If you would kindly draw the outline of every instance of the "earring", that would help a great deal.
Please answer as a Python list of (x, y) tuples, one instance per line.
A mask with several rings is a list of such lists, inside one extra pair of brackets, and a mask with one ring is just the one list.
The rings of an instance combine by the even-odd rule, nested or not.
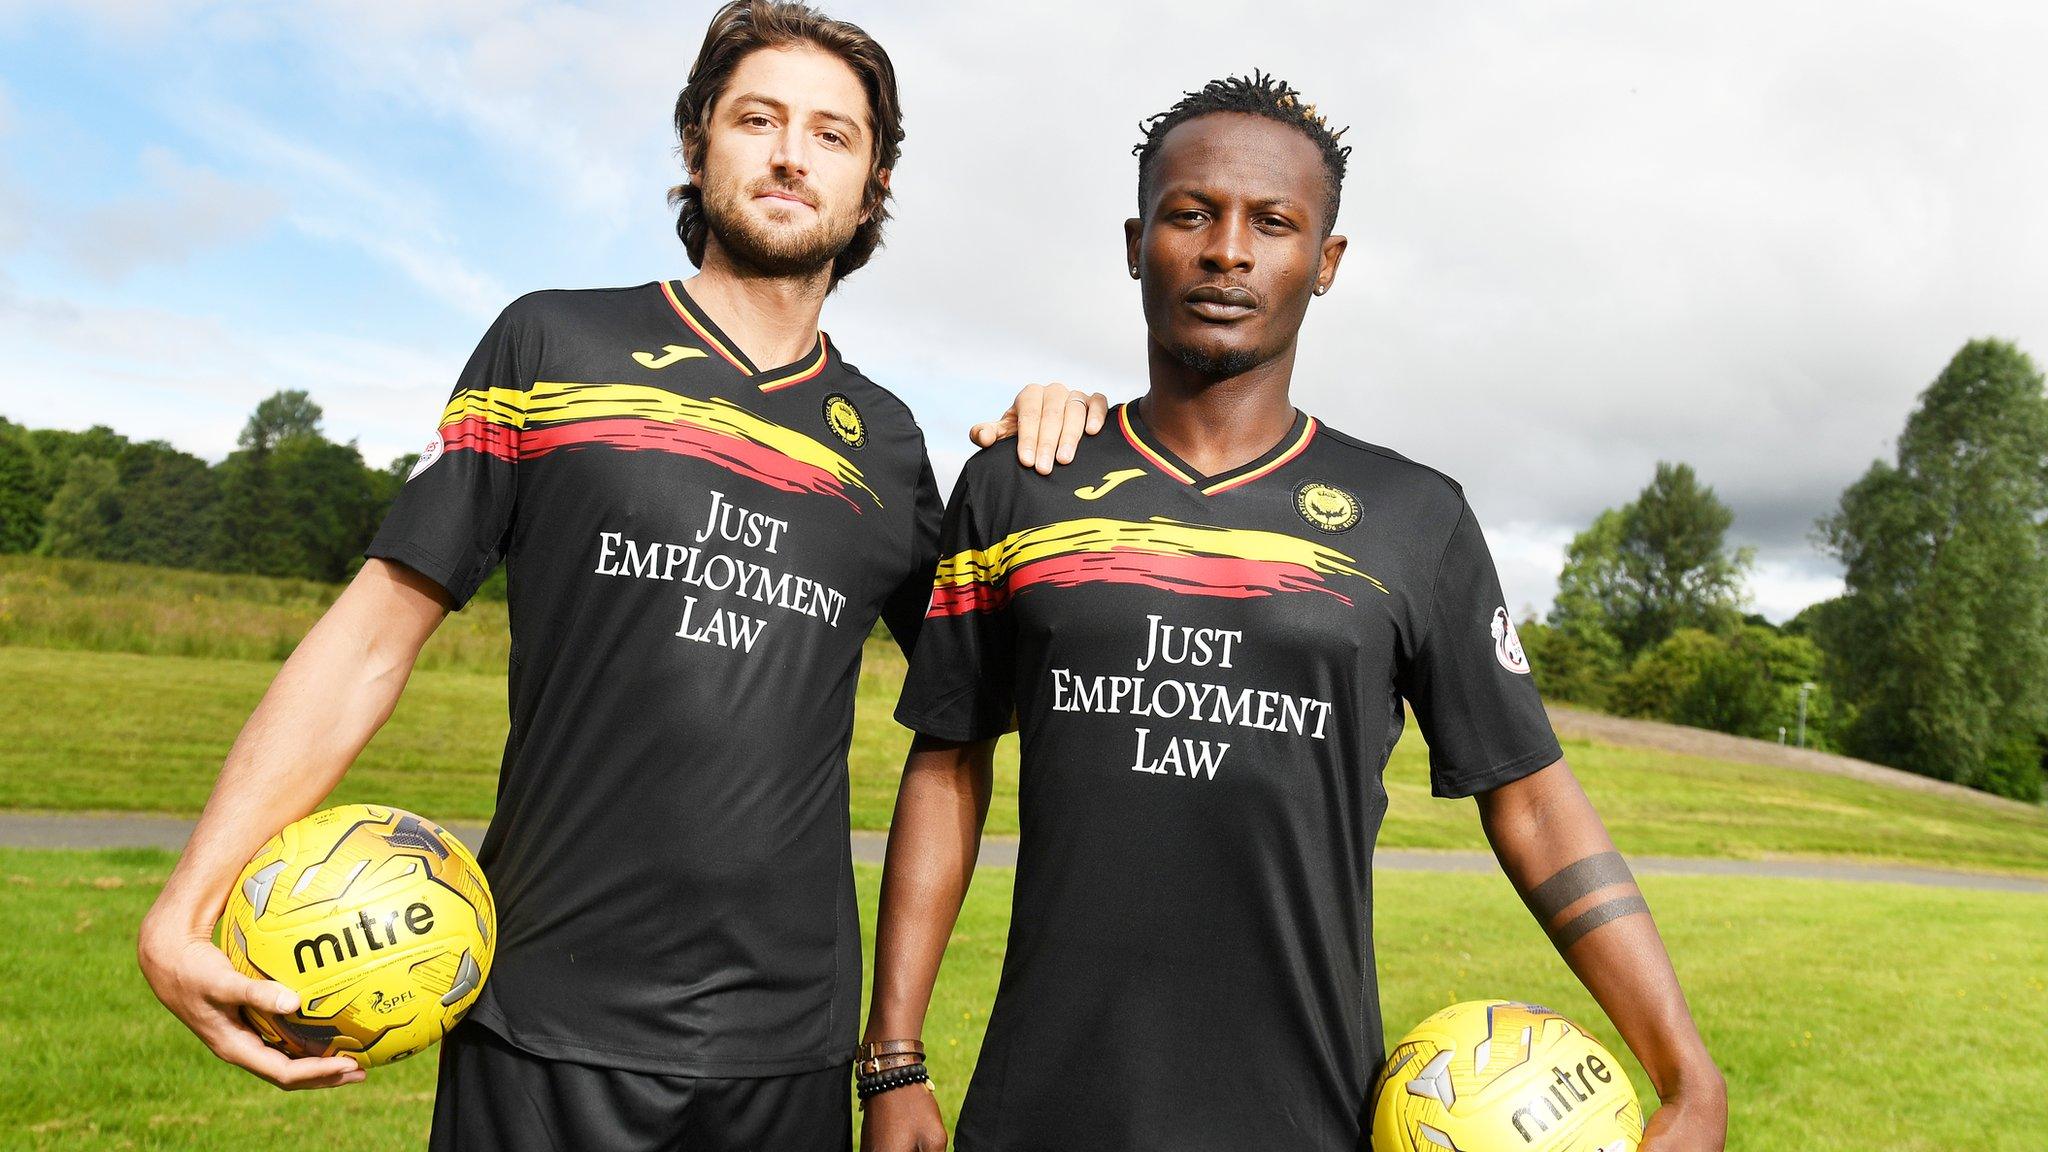
[(1318, 283), (1313, 290), (1314, 296), (1321, 296), (1327, 291), (1328, 285), (1324, 283)]
[(1136, 279), (1140, 277), (1140, 271), (1136, 266), (1132, 266), (1129, 270), (1132, 278)]

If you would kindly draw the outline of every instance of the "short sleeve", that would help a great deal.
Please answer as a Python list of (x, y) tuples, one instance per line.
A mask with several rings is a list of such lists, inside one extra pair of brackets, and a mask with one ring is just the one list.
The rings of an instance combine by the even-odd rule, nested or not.
[(940, 527), (937, 569), (929, 588), (928, 605), (896, 712), (898, 722), (920, 733), (944, 739), (965, 741), (994, 738), (1014, 728), (1014, 635), (1005, 586), (993, 578), (996, 567), (991, 550), (996, 541), (985, 520), (988, 510), (978, 506), (968, 472), (964, 470)]
[(929, 459), (928, 454), (922, 458), (913, 514), (911, 563), (899, 585), (889, 595), (883, 604), (882, 618), (906, 656), (914, 653), (932, 593), (934, 570), (938, 559), (943, 513), (943, 507)]
[(1468, 796), (1503, 785), (1557, 761), (1563, 756), (1530, 673), (1487, 546), (1470, 506), (1461, 504), (1460, 517), (1440, 560), (1421, 643), (1399, 670), (1399, 688), (1410, 704), (1429, 749), (1433, 795), (1448, 798)]
[(440, 584), (456, 608), (464, 605), (502, 557), (511, 525), (516, 491), (516, 466), (525, 402), (537, 369), (512, 307), (496, 320), (468, 361), (443, 412), (435, 438), (430, 441), (364, 554), (402, 564)]

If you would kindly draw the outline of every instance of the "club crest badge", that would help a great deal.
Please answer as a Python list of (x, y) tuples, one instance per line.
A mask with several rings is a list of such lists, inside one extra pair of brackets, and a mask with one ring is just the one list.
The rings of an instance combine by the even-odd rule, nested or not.
[(826, 424), (836, 437), (851, 448), (860, 449), (865, 445), (865, 427), (863, 418), (852, 402), (842, 394), (832, 393), (825, 397), (823, 403), (823, 413)]
[(1491, 632), (1496, 660), (1510, 672), (1523, 675), (1530, 674), (1530, 667), (1508, 610), (1504, 607), (1497, 607), (1492, 617)]
[(1297, 486), (1294, 492), (1296, 511), (1310, 526), (1327, 533), (1341, 533), (1353, 527), (1360, 519), (1360, 506), (1356, 497), (1347, 491), (1326, 482), (1310, 479)]
[(425, 445), (407, 478), (408, 482), (421, 474), (436, 462), (443, 455), (443, 440), (438, 434)]

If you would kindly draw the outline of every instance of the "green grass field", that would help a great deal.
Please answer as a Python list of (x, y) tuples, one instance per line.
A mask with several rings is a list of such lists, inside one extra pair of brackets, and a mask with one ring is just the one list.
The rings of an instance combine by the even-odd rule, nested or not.
[[(1843, 857), (2048, 875), (2048, 813), (1989, 807), (1837, 777), (1574, 741), (1566, 746), (1568, 759), (1625, 852), (1671, 855)], [(9, 740), (0, 745), (0, 807), (197, 812), (235, 734), (276, 670), (275, 661), (134, 655), (0, 646), (0, 679), (17, 686)], [(395, 803), (446, 820), (488, 818), (506, 725), (503, 674), (431, 670), (416, 673), (391, 721), (344, 780), (333, 800)], [(889, 720), (904, 661), (887, 642), (872, 642), (864, 668), (851, 761), (851, 809), (855, 828), (887, 828), (908, 733)], [(1380, 843), (1390, 847), (1484, 849), (1474, 805), (1429, 797), (1425, 749), (1411, 731), (1398, 748), (1386, 774), (1391, 805)], [(991, 833), (1016, 832), (1014, 740), (1005, 740), (989, 823)]]
[[(1696, 1014), (1732, 1086), (1732, 1149), (2040, 1149), (2048, 1110), (2048, 897), (1795, 881), (1649, 876), (1644, 881)], [(432, 1101), (431, 1061), (381, 1069), (359, 1089), (287, 1096), (214, 1062), (150, 997), (133, 965), (133, 931), (172, 859), (162, 852), (0, 852), (0, 974), (0, 1148), (266, 1149), (335, 1132), (364, 1152), (421, 1147)], [(284, 657), (336, 592), (325, 585), (0, 557), (0, 675), (17, 693), (0, 753), (0, 808), (196, 812), (236, 732)], [(1737, 857), (1804, 856), (2048, 875), (2048, 813), (1984, 806), (1842, 778), (1574, 741), (1565, 752), (1621, 847), (1629, 853)], [(1584, 1022), (1620, 1053), (1618, 1040), (1499, 875), (1381, 873), (1377, 935), (1384, 1012), (1393, 1033), (1451, 1001), (1498, 995), (1541, 1000)], [(443, 819), (487, 819), (505, 730), (503, 605), (479, 604), (443, 624), (392, 719), (332, 798), (401, 804)], [(957, 930), (926, 1031), (949, 1118), (966, 1086), (1000, 967), (1012, 873), (983, 872)], [(889, 720), (904, 662), (885, 640), (868, 647), (850, 760), (853, 826), (886, 828), (908, 734)], [(1391, 801), (1382, 846), (1484, 849), (1474, 805), (1429, 797), (1425, 748), (1410, 734), (1386, 771)], [(1004, 742), (990, 832), (1016, 831), (1014, 740)], [(878, 869), (857, 872), (869, 930)], [(1639, 1094), (1649, 1083), (1625, 1055)]]
[[(1731, 1149), (1758, 1152), (1945, 1152), (1961, 1148), (2037, 1152), (2048, 1117), (2048, 897), (1793, 881), (1651, 876), (1643, 881), (1699, 1022), (1731, 1085)], [(0, 912), (9, 926), (0, 958), (0, 1147), (32, 1149), (148, 1149), (261, 1150), (332, 1138), (359, 1152), (423, 1147), (434, 1081), (431, 1059), (379, 1069), (359, 1088), (287, 1096), (213, 1060), (150, 996), (133, 964), (133, 929), (171, 863), (164, 852), (0, 852)], [(1393, 873), (1378, 876), (1378, 945), (1384, 1014), (1392, 1035), (1450, 1001), (1498, 995), (1539, 1000), (1586, 1024), (1622, 1057), (1642, 1098), (1652, 1100), (1647, 1080), (1499, 876)], [(991, 869), (979, 875), (940, 981), (926, 1034), (949, 1120), (966, 1085), (1000, 967), (1011, 873)], [(864, 922), (872, 926), (877, 869), (860, 867)]]
[[(28, 646), (72, 650), (283, 661), (342, 589), (338, 586), (293, 579), (227, 575), (137, 565), (0, 554), (0, 646)], [(446, 619), (420, 655), (419, 668), (454, 669), (504, 674), (509, 646), (505, 604), (479, 601)]]

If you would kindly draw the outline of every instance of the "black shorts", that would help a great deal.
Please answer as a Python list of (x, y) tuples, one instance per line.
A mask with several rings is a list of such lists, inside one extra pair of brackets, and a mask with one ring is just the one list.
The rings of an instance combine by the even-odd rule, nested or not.
[(545, 1059), (520, 1050), (473, 1020), (455, 1029), (442, 1043), (430, 1149), (439, 1152), (847, 1152), (852, 1142), (851, 1076), (847, 1067), (773, 1077), (724, 1079), (650, 1074)]

